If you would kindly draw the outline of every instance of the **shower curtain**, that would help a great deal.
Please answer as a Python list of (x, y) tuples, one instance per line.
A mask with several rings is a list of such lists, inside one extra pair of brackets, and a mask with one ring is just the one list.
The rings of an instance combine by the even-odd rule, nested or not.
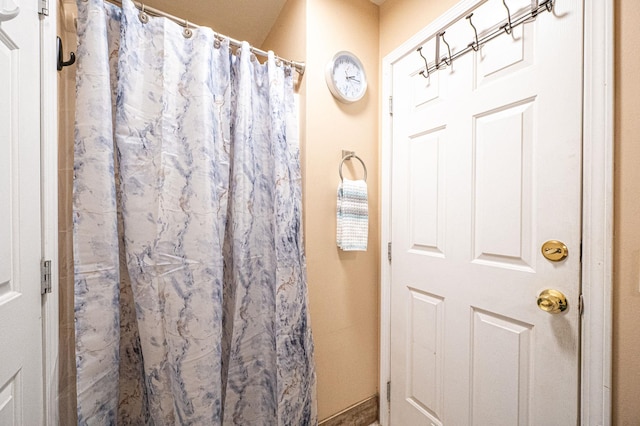
[(218, 40), (211, 29), (201, 28), (185, 35), (182, 27), (164, 18), (143, 18), (130, 0), (124, 0), (122, 8), (97, 0), (78, 0), (78, 53), (73, 206), (74, 234), (75, 310), (78, 423), (96, 425), (316, 425), (314, 351), (307, 308), (306, 273), (302, 239), (300, 178), (297, 115), (294, 103), (292, 70), (278, 62), (271, 52), (265, 64), (258, 63), (247, 44), (232, 54), (228, 42)]

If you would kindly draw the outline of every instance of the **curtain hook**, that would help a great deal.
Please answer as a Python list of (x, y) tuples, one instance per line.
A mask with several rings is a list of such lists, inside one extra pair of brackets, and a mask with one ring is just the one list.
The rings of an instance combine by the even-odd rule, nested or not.
[(448, 43), (444, 38), (445, 32), (444, 30), (443, 32), (439, 34), (440, 37), (447, 47), (448, 51), (448, 59), (446, 56), (444, 59), (445, 64), (448, 66), (449, 66), (452, 64), (452, 60), (451, 51), (450, 47)]
[(474, 31), (475, 36), (474, 37), (474, 41), (468, 45), (475, 51), (479, 51), (479, 44), (478, 39), (477, 30), (473, 23), (471, 19), (473, 15), (473, 12), (466, 17)]
[[(425, 78), (429, 78), (429, 68), (427, 60), (422, 53), (422, 46), (420, 46), (417, 50), (420, 55), (421, 56), (425, 63), (425, 70), (420, 71), (419, 74), (423, 76)], [(425, 76), (425, 72), (426, 70), (426, 74)]]
[(144, 3), (141, 3), (141, 11), (138, 16), (139, 16), (139, 20), (144, 24), (148, 23), (149, 19), (149, 18), (145, 11), (145, 7)]
[(502, 28), (503, 29), (504, 29), (507, 34), (511, 34), (512, 30), (512, 24), (510, 11), (506, 3), (506, 0), (502, 0), (503, 4), (507, 11), (508, 17), (508, 22), (503, 25)]
[(185, 27), (183, 31), (183, 36), (186, 38), (191, 38), (193, 34), (193, 31), (189, 28), (189, 24), (188, 20), (185, 19), (184, 24)]

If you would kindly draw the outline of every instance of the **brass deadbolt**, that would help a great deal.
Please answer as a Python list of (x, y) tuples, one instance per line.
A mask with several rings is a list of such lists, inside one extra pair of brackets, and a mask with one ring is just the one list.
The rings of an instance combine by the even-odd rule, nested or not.
[(568, 248), (563, 242), (555, 240), (551, 240), (546, 242), (542, 246), (541, 251), (544, 257), (549, 260), (556, 262), (564, 260), (568, 255)]

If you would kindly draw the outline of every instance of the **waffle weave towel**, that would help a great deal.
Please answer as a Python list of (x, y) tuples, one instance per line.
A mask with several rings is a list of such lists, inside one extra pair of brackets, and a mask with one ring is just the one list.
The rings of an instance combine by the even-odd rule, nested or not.
[(338, 247), (345, 251), (366, 251), (368, 238), (368, 209), (367, 186), (365, 180), (354, 180), (344, 179), (338, 186), (337, 203), (337, 243)]

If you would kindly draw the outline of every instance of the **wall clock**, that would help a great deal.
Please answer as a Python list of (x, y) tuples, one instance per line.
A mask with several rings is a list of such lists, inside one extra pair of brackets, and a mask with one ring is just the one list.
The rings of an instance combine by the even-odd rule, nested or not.
[(338, 100), (344, 103), (352, 103), (361, 99), (364, 95), (367, 89), (366, 75), (362, 63), (353, 53), (346, 51), (340, 51), (334, 55), (327, 65), (325, 75), (327, 85), (334, 97)]

